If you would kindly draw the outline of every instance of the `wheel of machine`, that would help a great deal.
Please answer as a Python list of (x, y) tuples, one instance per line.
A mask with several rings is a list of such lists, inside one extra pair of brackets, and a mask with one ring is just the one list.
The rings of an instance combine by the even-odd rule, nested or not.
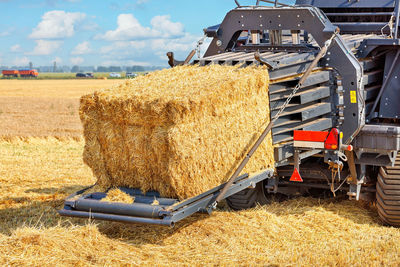
[(250, 208), (255, 207), (257, 203), (258, 204), (262, 205), (269, 204), (271, 200), (267, 197), (267, 192), (265, 191), (264, 184), (265, 183), (261, 182), (256, 185), (256, 188), (248, 188), (239, 192), (234, 195), (231, 196), (226, 199), (228, 206), (234, 210), (241, 210)]
[(377, 177), (376, 193), (378, 213), (383, 222), (393, 226), (400, 227), (400, 157), (397, 157), (396, 162), (394, 167), (381, 167)]

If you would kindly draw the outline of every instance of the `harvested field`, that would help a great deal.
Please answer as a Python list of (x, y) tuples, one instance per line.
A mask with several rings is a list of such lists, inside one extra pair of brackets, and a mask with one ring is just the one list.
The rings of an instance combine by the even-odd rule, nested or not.
[(15, 136), (26, 137), (44, 137), (53, 136), (61, 139), (70, 138), (78, 139), (82, 137), (82, 127), (79, 118), (79, 97), (83, 94), (105, 87), (109, 87), (121, 81), (99, 80), (60, 80), (56, 81), (40, 80), (0, 80), (0, 137), (11, 137)]
[(60, 98), (16, 97), (0, 97), (0, 134), (4, 137), (11, 137), (15, 136), (26, 137), (32, 136), (39, 137), (44, 137), (51, 136), (59, 138), (73, 138), (78, 139), (82, 137), (82, 127), (80, 122), (78, 113), (79, 103), (79, 99)]
[(62, 199), (67, 195), (94, 182), (90, 169), (83, 164), (81, 157), (84, 143), (80, 141), (60, 141), (52, 138), (35, 139), (24, 140), (0, 141), (0, 180), (1, 184), (0, 199), (0, 265), (23, 265), (40, 266), (44, 264), (57, 266), (74, 265), (82, 266), (159, 265), (248, 265), (350, 266), (398, 266), (400, 259), (400, 229), (382, 226), (377, 218), (374, 208), (349, 201), (336, 201), (301, 198), (240, 212), (232, 212), (225, 209), (217, 211), (211, 215), (200, 214), (180, 223), (173, 229), (154, 226), (130, 225), (105, 222), (91, 222), (84, 220), (60, 218), (56, 213), (56, 209), (61, 207)]
[[(139, 188), (144, 191), (155, 190), (165, 197), (176, 197), (182, 200), (203, 193), (227, 180), (247, 151), (261, 133), (270, 119), (268, 90), (269, 80), (267, 68), (242, 68), (214, 65), (205, 67), (185, 66), (155, 72), (108, 89), (98, 91), (82, 97), (80, 111), (81, 119), (84, 126), (85, 145), (84, 160), (93, 170), (100, 186), (123, 186)], [(274, 164), (272, 138), (269, 134), (242, 172), (257, 172), (266, 168), (273, 168)]]
[[(400, 262), (400, 229), (381, 225), (374, 208), (357, 202), (303, 198), (273, 204), (242, 212), (233, 212), (224, 207), (210, 215), (199, 214), (180, 223), (173, 229), (154, 226), (130, 225), (59, 217), (56, 210), (62, 207), (63, 200), (66, 196), (95, 182), (91, 170), (82, 161), (84, 142), (65, 138), (23, 138), (12, 136), (6, 140), (0, 138), (0, 265), (37, 266), (77, 266), (180, 265), (237, 265), (320, 266), (398, 266)], [(23, 100), (15, 98), (12, 103), (19, 109), (27, 108), (30, 102), (18, 103)], [(49, 116), (40, 118), (51, 122), (58, 113), (50, 113), (45, 109)], [(44, 135), (51, 136), (55, 132), (43, 130)], [(53, 99), (52, 95), (43, 91), (42, 95)], [(38, 108), (32, 121), (40, 116)], [(63, 106), (63, 101), (59, 100), (58, 104)]]
[(6, 96), (37, 97), (66, 98), (78, 98), (85, 94), (104, 88), (108, 88), (113, 85), (120, 83), (122, 81), (114, 80), (98, 80), (92, 79), (90, 80), (0, 80), (0, 96)]

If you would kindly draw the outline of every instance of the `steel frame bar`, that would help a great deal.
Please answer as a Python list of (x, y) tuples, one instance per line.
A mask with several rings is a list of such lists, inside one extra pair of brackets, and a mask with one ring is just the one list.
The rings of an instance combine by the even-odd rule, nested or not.
[[(206, 192), (192, 198), (167, 206), (138, 203), (130, 204), (104, 202), (100, 202), (100, 199), (86, 199), (82, 197), (76, 200), (70, 200), (75, 196), (84, 193), (86, 189), (77, 192), (69, 197), (65, 202), (64, 208), (58, 211), (60, 215), (65, 216), (105, 220), (122, 222), (127, 223), (136, 223), (164, 225), (173, 227), (175, 223), (197, 212), (212, 212), (212, 205), (227, 183), (224, 183)], [(272, 177), (274, 174), (274, 169), (268, 169), (253, 176), (246, 174), (239, 176), (229, 188), (223, 198), (225, 198), (237, 193), (264, 180)]]

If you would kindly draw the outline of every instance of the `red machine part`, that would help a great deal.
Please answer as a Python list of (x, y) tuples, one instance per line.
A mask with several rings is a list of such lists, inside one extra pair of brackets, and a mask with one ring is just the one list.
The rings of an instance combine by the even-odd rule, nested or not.
[(339, 143), (339, 131), (337, 128), (333, 128), (329, 133), (325, 141), (324, 140), (325, 149), (330, 150), (334, 150), (338, 149)]
[(37, 77), (38, 75), (38, 71), (34, 69), (28, 69), (26, 70), (19, 70), (19, 75), (20, 73), (21, 77)]
[(303, 182), (303, 180), (298, 170), (296, 169), (298, 168), (295, 168), (289, 181), (296, 182)]
[(328, 136), (329, 133), (328, 132), (320, 131), (310, 131), (294, 130), (294, 135), (293, 137), (295, 141), (301, 141), (320, 142), (324, 142)]
[(12, 76), (17, 77), (19, 73), (18, 70), (3, 70), (2, 73), (3, 76)]
[[(295, 130), (293, 135), (294, 141), (294, 146), (299, 147), (312, 148), (317, 149), (317, 148), (329, 150), (337, 150), (339, 147), (339, 141), (340, 133), (337, 128), (332, 128), (329, 132), (325, 131), (309, 131)], [(345, 149), (348, 150), (348, 148)]]

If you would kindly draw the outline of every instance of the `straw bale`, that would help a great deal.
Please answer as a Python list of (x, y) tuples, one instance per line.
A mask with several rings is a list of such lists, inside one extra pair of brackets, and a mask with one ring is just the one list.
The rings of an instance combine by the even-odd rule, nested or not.
[(124, 192), (117, 188), (113, 188), (107, 192), (107, 194), (105, 198), (101, 199), (102, 202), (118, 202), (123, 203), (130, 204), (134, 203), (135, 198), (128, 194)]
[[(99, 91), (81, 98), (80, 115), (83, 124), (85, 140), (84, 161), (93, 171), (98, 180), (98, 184), (104, 187), (121, 186), (140, 188), (144, 191), (153, 190), (159, 191), (163, 196), (184, 199), (201, 193), (219, 184), (228, 178), (241, 159), (269, 121), (269, 110), (268, 89), (269, 79), (267, 70), (260, 67), (242, 68), (215, 65), (206, 67), (188, 66), (159, 71), (136, 79), (127, 81), (121, 85)], [(269, 135), (249, 163), (244, 172), (254, 172), (274, 166), (272, 139)]]

